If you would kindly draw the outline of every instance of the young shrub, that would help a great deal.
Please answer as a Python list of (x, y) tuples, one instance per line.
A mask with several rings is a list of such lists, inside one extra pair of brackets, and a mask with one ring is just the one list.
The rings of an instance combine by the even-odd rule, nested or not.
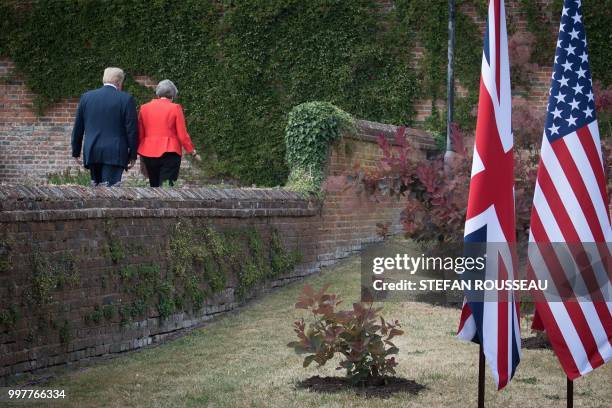
[(378, 385), (384, 383), (386, 375), (394, 374), (397, 362), (394, 356), (400, 350), (390, 341), (396, 336), (403, 334), (398, 321), (388, 322), (380, 315), (382, 307), (375, 308), (372, 302), (353, 303), (352, 310), (338, 310), (341, 301), (336, 294), (326, 292), (328, 285), (316, 292), (310, 285), (305, 285), (303, 292), (295, 306), (295, 308), (309, 310), (314, 320), (307, 324), (303, 318), (294, 322), (294, 328), (299, 340), (287, 344), (299, 354), (308, 354), (304, 359), (303, 366), (307, 367), (314, 361), (320, 366), (324, 365), (338, 353), (344, 357), (336, 370), (345, 369), (347, 378), (354, 384), (363, 385), (367, 384)]

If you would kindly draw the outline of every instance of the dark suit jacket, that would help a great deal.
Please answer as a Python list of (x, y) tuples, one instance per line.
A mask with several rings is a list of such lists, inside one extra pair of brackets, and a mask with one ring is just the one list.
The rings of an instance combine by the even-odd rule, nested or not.
[[(83, 161), (86, 168), (91, 164), (103, 164), (127, 167), (128, 160), (135, 160), (137, 155), (138, 137), (137, 116), (135, 104), (133, 97), (108, 85), (85, 93), (81, 96), (75, 120), (72, 136), (72, 157), (79, 157), (83, 147)], [(83, 146), (83, 136), (85, 140)]]

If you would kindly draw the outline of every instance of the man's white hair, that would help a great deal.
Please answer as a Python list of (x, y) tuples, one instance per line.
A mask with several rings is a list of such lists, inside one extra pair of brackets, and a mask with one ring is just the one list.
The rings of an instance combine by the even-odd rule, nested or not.
[(103, 83), (111, 83), (117, 86), (122, 85), (125, 77), (124, 71), (122, 69), (115, 67), (109, 67), (104, 70), (103, 79)]

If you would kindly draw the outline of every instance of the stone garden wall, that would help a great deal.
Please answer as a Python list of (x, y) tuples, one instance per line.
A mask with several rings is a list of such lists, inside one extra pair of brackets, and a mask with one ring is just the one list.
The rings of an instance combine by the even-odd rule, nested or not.
[[(374, 167), (380, 154), (374, 138), (381, 133), (391, 139), (395, 127), (360, 121), (355, 135), (348, 135), (331, 150), (328, 174), (329, 190), (321, 201), (282, 189), (209, 189), (94, 188), (75, 186), (0, 185), (0, 383), (11, 381), (20, 374), (60, 365), (85, 361), (143, 347), (198, 326), (215, 316), (233, 309), (269, 288), (297, 280), (360, 249), (363, 244), (381, 239), (377, 225), (390, 222), (389, 231), (398, 231), (402, 203), (395, 200), (375, 202), (360, 196), (343, 181), (359, 167), (366, 170)], [(415, 154), (423, 156), (434, 147), (431, 140), (424, 132), (408, 129), (407, 136), (417, 147)]]

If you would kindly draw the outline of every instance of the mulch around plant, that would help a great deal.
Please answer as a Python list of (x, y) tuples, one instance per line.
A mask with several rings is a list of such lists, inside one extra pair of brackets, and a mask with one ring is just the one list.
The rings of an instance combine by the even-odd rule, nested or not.
[(533, 350), (546, 349), (553, 350), (551, 345), (546, 337), (538, 336), (534, 336), (522, 340), (521, 342), (522, 348)]
[(390, 398), (393, 394), (400, 393), (407, 393), (415, 395), (426, 388), (424, 385), (419, 384), (415, 381), (397, 377), (385, 377), (384, 382), (380, 385), (368, 385), (360, 386), (351, 384), (346, 378), (340, 377), (321, 377), (317, 375), (304, 380), (297, 383), (297, 388), (303, 389), (307, 389), (312, 392), (327, 393), (335, 393), (347, 390), (352, 390), (358, 395), (368, 398)]

